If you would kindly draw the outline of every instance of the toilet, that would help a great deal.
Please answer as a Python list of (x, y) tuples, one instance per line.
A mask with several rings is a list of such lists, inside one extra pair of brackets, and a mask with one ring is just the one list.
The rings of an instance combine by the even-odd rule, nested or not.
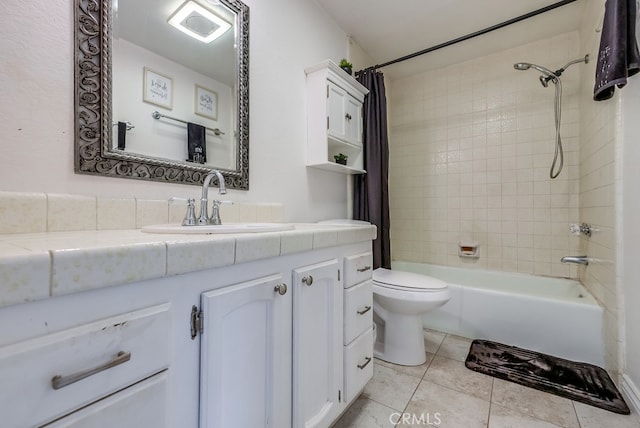
[(373, 281), (374, 319), (377, 337), (374, 350), (374, 357), (391, 363), (410, 366), (423, 364), (426, 360), (423, 333), (423, 315), (429, 311), (444, 305), (452, 296), (446, 282), (427, 276), (408, 272), (379, 268), (373, 271)]

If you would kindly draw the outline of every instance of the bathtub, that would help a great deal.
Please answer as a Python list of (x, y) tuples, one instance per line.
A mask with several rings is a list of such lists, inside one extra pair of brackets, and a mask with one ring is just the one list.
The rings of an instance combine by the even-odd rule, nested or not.
[(603, 310), (591, 294), (577, 281), (515, 273), (447, 267), (407, 262), (392, 262), (392, 269), (413, 272), (430, 276), (446, 281), (451, 289), (452, 298), (443, 306), (427, 314), (424, 318), (424, 327), (475, 339), (486, 339), (541, 352), (572, 360), (586, 362), (600, 366), (604, 365)]

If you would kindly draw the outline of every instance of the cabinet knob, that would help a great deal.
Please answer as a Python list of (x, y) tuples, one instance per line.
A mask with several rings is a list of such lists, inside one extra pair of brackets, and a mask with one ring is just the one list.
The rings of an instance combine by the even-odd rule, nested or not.
[(310, 274), (309, 276), (305, 276), (302, 278), (302, 282), (306, 284), (307, 286), (311, 286), (313, 283), (313, 278)]
[(278, 294), (282, 295), (286, 294), (287, 290), (287, 288), (286, 284), (282, 283), (281, 284), (277, 284), (274, 288), (274, 291), (280, 293)]
[(347, 114), (346, 112), (345, 117), (347, 120), (351, 120), (352, 118), (352, 117), (348, 112)]

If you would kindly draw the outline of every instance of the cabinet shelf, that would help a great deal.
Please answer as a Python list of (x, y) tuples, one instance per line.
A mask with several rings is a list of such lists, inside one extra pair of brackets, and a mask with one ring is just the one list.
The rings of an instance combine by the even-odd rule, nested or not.
[(343, 165), (332, 162), (326, 161), (328, 162), (314, 164), (308, 163), (307, 166), (310, 167), (338, 173), (341, 173), (349, 175), (353, 175), (366, 173), (366, 171), (362, 169), (352, 167), (347, 165)]

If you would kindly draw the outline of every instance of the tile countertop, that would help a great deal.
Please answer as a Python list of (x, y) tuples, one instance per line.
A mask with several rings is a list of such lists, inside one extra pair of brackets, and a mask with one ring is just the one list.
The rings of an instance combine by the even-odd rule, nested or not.
[(208, 269), (311, 250), (373, 240), (376, 236), (376, 226), (355, 226), (304, 224), (297, 223), (294, 230), (262, 233), (193, 235), (144, 233), (139, 230), (110, 230), (12, 234), (0, 234), (0, 307), (15, 304), (38, 300), (54, 296)]

